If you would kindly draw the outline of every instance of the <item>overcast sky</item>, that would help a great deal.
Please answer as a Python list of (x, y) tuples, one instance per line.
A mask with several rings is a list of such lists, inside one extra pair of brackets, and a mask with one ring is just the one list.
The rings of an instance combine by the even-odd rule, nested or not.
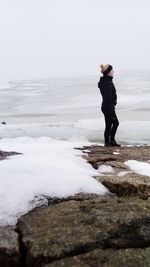
[(124, 1), (116, 0), (23, 0), (0, 0), (0, 79), (35, 78), (41, 78), (63, 76), (70, 76), (95, 75), (99, 72), (98, 65), (102, 63), (109, 63), (115, 66), (116, 71), (127, 69), (145, 69), (150, 70), (150, 0), (128, 0)]

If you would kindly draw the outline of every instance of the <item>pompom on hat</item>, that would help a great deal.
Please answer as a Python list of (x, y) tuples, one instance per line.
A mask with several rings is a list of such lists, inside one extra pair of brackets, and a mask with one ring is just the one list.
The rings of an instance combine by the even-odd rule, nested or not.
[(109, 64), (103, 65), (105, 64), (101, 64), (100, 66), (101, 70), (101, 72), (103, 75), (107, 75), (113, 68), (113, 66)]

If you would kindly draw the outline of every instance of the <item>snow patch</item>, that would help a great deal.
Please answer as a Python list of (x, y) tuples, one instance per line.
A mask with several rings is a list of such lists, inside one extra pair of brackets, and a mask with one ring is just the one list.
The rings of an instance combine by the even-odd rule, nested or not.
[[(0, 140), (0, 146), (1, 150), (10, 151), (14, 151), (24, 153), (21, 155), (12, 156), (0, 162), (0, 225), (12, 225), (16, 224), (18, 218), (41, 203), (44, 203), (42, 196), (59, 197), (67, 197), (80, 192), (103, 194), (107, 193), (108, 191), (102, 184), (92, 177), (99, 174), (97, 170), (93, 169), (91, 165), (86, 162), (82, 157), (82, 152), (78, 150), (74, 149), (74, 147), (82, 147), (84, 143), (64, 141), (60, 141), (47, 137), (34, 138), (20, 137), (21, 138), (5, 139)], [(91, 143), (86, 143), (84, 145), (88, 145)]]
[(102, 164), (104, 165), (100, 165), (98, 169), (99, 173), (101, 174), (106, 173), (110, 173), (114, 172), (113, 168), (110, 166), (106, 165)]
[(150, 176), (150, 163), (135, 161), (137, 160), (129, 160), (124, 163), (132, 170), (138, 173), (139, 174), (143, 175)]

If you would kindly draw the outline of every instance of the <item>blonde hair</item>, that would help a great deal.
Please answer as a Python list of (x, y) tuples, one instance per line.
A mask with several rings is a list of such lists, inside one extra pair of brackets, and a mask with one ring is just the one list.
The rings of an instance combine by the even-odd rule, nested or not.
[(100, 67), (102, 74), (109, 66), (109, 64), (102, 64), (98, 66)]

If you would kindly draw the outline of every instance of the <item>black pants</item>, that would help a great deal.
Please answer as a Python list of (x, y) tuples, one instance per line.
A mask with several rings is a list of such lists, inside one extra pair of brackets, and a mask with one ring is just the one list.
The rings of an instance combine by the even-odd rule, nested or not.
[(115, 135), (118, 127), (119, 126), (119, 122), (117, 116), (115, 112), (115, 107), (112, 113), (109, 111), (107, 107), (102, 106), (102, 108), (101, 109), (104, 115), (105, 119), (105, 129), (104, 134), (105, 144), (107, 144), (115, 139)]

